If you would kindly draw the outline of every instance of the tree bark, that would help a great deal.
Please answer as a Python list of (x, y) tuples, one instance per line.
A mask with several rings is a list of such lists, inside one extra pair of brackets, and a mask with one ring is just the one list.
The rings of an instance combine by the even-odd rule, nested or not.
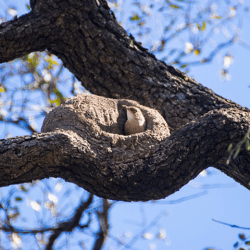
[[(224, 172), (249, 189), (249, 153), (243, 149), (238, 158), (225, 165), (229, 154), (227, 148), (230, 143), (237, 143), (245, 136), (249, 126), (249, 110), (219, 96), (176, 69), (158, 60), (124, 31), (110, 11), (105, 0), (74, 0), (53, 1), (49, 0), (37, 0), (32, 2), (32, 12), (0, 26), (0, 62), (7, 62), (33, 51), (49, 50), (60, 58), (64, 64), (82, 83), (92, 93), (107, 97), (137, 100), (142, 105), (158, 110), (166, 121), (164, 138), (150, 134), (154, 127), (141, 134), (125, 137), (121, 135), (121, 125), (116, 126), (117, 131), (108, 128), (107, 123), (96, 126), (101, 129), (99, 135), (96, 130), (88, 133), (89, 129), (82, 133), (71, 125), (69, 130), (67, 126), (51, 129), (53, 132), (2, 140), (0, 146), (0, 185), (2, 186), (50, 177), (61, 177), (82, 187), (102, 197), (117, 200), (144, 200), (164, 198), (180, 188), (206, 168), (212, 165)], [(118, 115), (116, 122), (124, 121), (125, 117), (117, 103), (113, 106), (106, 106)], [(153, 150), (149, 150), (145, 146), (148, 140)], [(168, 127), (172, 133), (169, 137)], [(153, 123), (153, 117), (148, 119)], [(103, 106), (100, 101), (98, 107)], [(103, 115), (105, 110), (101, 108)]]

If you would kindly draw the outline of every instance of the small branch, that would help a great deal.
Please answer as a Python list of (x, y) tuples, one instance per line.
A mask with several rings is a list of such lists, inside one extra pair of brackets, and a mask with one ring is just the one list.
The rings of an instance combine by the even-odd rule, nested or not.
[(49, 228), (25, 230), (11, 226), (10, 222), (9, 225), (0, 227), (0, 231), (15, 233), (22, 234), (31, 234), (35, 235), (35, 234), (48, 232), (52, 231), (53, 232), (50, 237), (46, 249), (52, 249), (53, 245), (53, 244), (58, 237), (59, 237), (61, 233), (66, 232), (71, 232), (76, 227), (78, 227), (82, 229), (89, 227), (91, 220), (89, 219), (87, 223), (83, 225), (79, 224), (81, 218), (84, 211), (89, 207), (93, 200), (93, 194), (89, 194), (88, 200), (84, 202), (85, 201), (82, 201), (75, 213), (69, 220), (65, 222), (59, 223), (57, 227), (49, 227)]
[(212, 219), (212, 221), (225, 225), (229, 226), (233, 228), (243, 229), (246, 230), (250, 230), (250, 228), (248, 227), (242, 227), (235, 225), (234, 225), (227, 223), (214, 219)]
[(137, 235), (135, 235), (131, 241), (123, 246), (123, 250), (126, 248), (128, 249), (132, 249), (131, 248), (136, 242), (138, 240), (141, 238), (142, 238), (143, 234), (145, 233), (159, 222), (160, 219), (165, 215), (165, 211), (161, 211), (148, 225), (149, 226), (144, 227)]
[[(21, 117), (20, 117), (16, 120), (10, 120), (0, 119), (4, 122), (7, 123), (11, 123), (16, 125), (23, 129), (25, 129), (32, 133), (37, 133), (37, 132), (28, 122), (25, 118)], [(23, 122), (24, 124), (24, 125), (20, 123)]]
[(59, 225), (54, 229), (52, 234), (49, 238), (48, 245), (47, 243), (46, 250), (51, 250), (53, 249), (53, 245), (57, 238), (64, 232), (72, 232), (74, 228), (79, 227), (82, 229), (83, 229), (90, 226), (89, 225), (91, 221), (90, 217), (89, 220), (85, 225), (79, 225), (80, 220), (84, 211), (89, 207), (92, 202), (93, 198), (93, 194), (89, 194), (88, 200), (85, 203), (83, 200), (73, 216), (67, 221), (65, 222), (59, 223)]
[(109, 226), (108, 219), (108, 213), (111, 206), (108, 201), (107, 199), (102, 199), (103, 204), (101, 212), (97, 211), (97, 214), (99, 219), (99, 223), (100, 227), (99, 228), (99, 232), (97, 233), (97, 237), (95, 241), (95, 243), (93, 247), (93, 250), (100, 250), (102, 247), (108, 235)]

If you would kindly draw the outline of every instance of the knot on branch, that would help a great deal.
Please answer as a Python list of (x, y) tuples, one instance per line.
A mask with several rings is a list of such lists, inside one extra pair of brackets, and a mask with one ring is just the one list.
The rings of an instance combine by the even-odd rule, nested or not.
[[(83, 140), (88, 143), (93, 153), (92, 156), (96, 155), (100, 160), (102, 157), (106, 160), (112, 161), (112, 163), (125, 162), (140, 158), (145, 158), (160, 149), (160, 142), (170, 135), (169, 128), (166, 122), (159, 112), (155, 110), (141, 105), (134, 101), (123, 99), (112, 99), (94, 95), (82, 94), (67, 100), (61, 105), (50, 112), (45, 119), (42, 128), (42, 132), (50, 132), (58, 130), (65, 131), (70, 131), (82, 138), (79, 142)], [(124, 125), (127, 119), (124, 105), (129, 106), (134, 106), (140, 109), (146, 120), (146, 129), (143, 133), (138, 133), (126, 136), (124, 134)]]

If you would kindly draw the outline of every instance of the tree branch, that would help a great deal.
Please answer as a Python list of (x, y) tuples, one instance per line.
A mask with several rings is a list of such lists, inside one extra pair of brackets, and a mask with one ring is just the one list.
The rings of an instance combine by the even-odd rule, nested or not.
[(109, 226), (108, 219), (108, 213), (111, 206), (106, 198), (102, 200), (103, 202), (102, 210), (101, 212), (97, 211), (97, 213), (99, 220), (99, 225), (100, 225), (98, 234), (97, 235), (94, 246), (93, 245), (93, 250), (100, 250), (102, 247), (108, 235)]
[(47, 49), (59, 57), (67, 68), (77, 77), (87, 89), (93, 93), (104, 96), (116, 98), (128, 98), (137, 100), (143, 105), (157, 109), (167, 121), (173, 131), (211, 110), (230, 107), (236, 107), (242, 110), (247, 110), (234, 103), (219, 96), (196, 82), (178, 70), (158, 60), (150, 53), (136, 42), (132, 36), (128, 36), (126, 32), (117, 22), (107, 5), (106, 1), (99, 1), (99, 5), (95, 0), (86, 0), (84, 3), (80, 0), (72, 2), (68, 0), (60, 1), (60, 3), (45, 0), (36, 2), (32, 11), (28, 14), (0, 26), (0, 46), (1, 62), (5, 62), (34, 51)]
[[(121, 105), (124, 101), (118, 101), (91, 95), (83, 95), (68, 100), (65, 104), (51, 112), (44, 122), (43, 131), (55, 131), (50, 133), (35, 134), (31, 136), (19, 137), (1, 141), (0, 148), (0, 186), (50, 177), (60, 177), (72, 182), (101, 197), (110, 199), (132, 201), (158, 199), (163, 198), (173, 193), (199, 174), (205, 168), (213, 166), (221, 170), (249, 189), (250, 170), (249, 152), (243, 150), (239, 156), (228, 165), (225, 164), (229, 154), (227, 148), (230, 143), (236, 143), (242, 139), (247, 131), (250, 124), (248, 119), (249, 113), (235, 109), (224, 109), (211, 111), (198, 120), (188, 124), (170, 135), (165, 131), (168, 126), (156, 119), (157, 112), (144, 107), (139, 106), (146, 116), (147, 120), (147, 129), (144, 133), (124, 136), (115, 132), (121, 123), (112, 121), (111, 114), (117, 114), (113, 117), (121, 119), (126, 115), (113, 104)], [(103, 111), (95, 102), (102, 103)], [(151, 116), (145, 112), (152, 112)], [(238, 161), (245, 164), (238, 164)], [(98, 114), (97, 118), (94, 114)]]
[[(74, 215), (70, 220), (60, 223), (57, 228), (55, 228), (49, 238), (49, 241), (46, 246), (46, 250), (51, 250), (53, 249), (53, 245), (56, 239), (64, 232), (69, 232), (73, 231), (73, 229), (80, 226), (79, 223), (83, 213), (90, 205), (92, 202), (93, 198), (93, 194), (89, 194), (87, 201), (82, 201), (80, 205), (77, 210), (76, 210)], [(89, 227), (90, 222), (90, 218), (86, 225), (80, 227), (82, 228)]]
[(18, 18), (7, 22), (0, 25), (0, 63), (7, 62), (20, 57), (26, 55), (31, 52), (36, 51), (44, 51), (51, 42), (49, 39), (49, 33), (51, 33), (51, 27), (49, 23), (53, 21), (53, 17), (49, 16), (51, 14), (36, 14), (33, 12), (31, 12)]

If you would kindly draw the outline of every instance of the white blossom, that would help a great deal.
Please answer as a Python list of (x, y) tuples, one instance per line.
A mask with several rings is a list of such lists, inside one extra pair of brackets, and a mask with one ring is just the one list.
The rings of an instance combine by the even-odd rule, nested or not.
[(55, 194), (49, 193), (48, 194), (48, 199), (53, 202), (56, 203), (58, 202), (58, 200), (57, 196), (53, 195)]
[(44, 77), (44, 81), (48, 82), (51, 81), (52, 77), (53, 76), (49, 73), (47, 73)]
[(206, 172), (208, 171), (204, 170), (200, 172), (199, 175), (203, 177), (206, 177), (208, 173)]
[(231, 18), (236, 16), (236, 8), (232, 7), (231, 6), (229, 13), (229, 17)]
[(194, 46), (193, 45), (192, 43), (188, 42), (186, 42), (185, 45), (185, 53), (188, 54), (193, 51)]
[(11, 238), (11, 242), (12, 240), (11, 245), (12, 245), (14, 249), (18, 249), (22, 244), (22, 241), (20, 237), (17, 233), (12, 233)]
[(34, 57), (35, 53), (33, 52), (29, 54), (28, 57), (30, 59), (32, 59)]
[(62, 190), (63, 186), (61, 182), (58, 182), (55, 187), (55, 191), (58, 192), (60, 192)]
[(41, 209), (41, 207), (39, 203), (35, 201), (31, 200), (30, 201), (30, 205), (32, 209), (36, 211), (40, 211)]
[(164, 240), (167, 238), (166, 230), (163, 228), (162, 227), (159, 231), (158, 238)]
[(152, 233), (144, 233), (143, 236), (143, 238), (150, 240), (152, 240), (154, 236)]
[(224, 68), (230, 68), (228, 67), (232, 64), (233, 60), (233, 57), (230, 55), (226, 55), (223, 59), (223, 64)]
[(13, 8), (10, 8), (7, 10), (8, 14), (9, 14), (14, 17), (15, 16), (17, 15), (17, 11)]

